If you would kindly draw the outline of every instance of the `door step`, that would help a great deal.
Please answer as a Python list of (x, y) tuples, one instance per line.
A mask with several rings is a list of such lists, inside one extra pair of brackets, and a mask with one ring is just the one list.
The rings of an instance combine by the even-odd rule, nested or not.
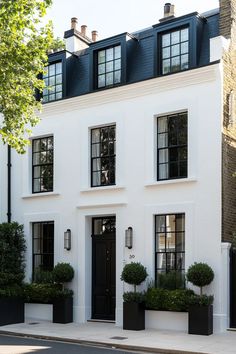
[(109, 323), (113, 324), (116, 322), (112, 320), (105, 320), (93, 319), (89, 319), (91, 320), (87, 320), (87, 322), (94, 322), (105, 323)]
[(227, 331), (236, 331), (236, 328), (228, 328)]

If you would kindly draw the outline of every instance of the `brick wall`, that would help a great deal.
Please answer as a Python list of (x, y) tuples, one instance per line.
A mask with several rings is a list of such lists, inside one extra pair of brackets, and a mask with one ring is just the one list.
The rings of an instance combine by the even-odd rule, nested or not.
[[(232, 233), (236, 231), (236, 177), (233, 176), (236, 171), (236, 111), (235, 102), (230, 106), (230, 93), (233, 91), (236, 100), (236, 0), (220, 0), (220, 35), (221, 35), (230, 40), (229, 50), (224, 55), (223, 60), (224, 72), (223, 113), (222, 153), (222, 240), (226, 242), (232, 241)], [(233, 114), (230, 118), (230, 112), (232, 106), (233, 108)], [(232, 117), (234, 118), (235, 122), (231, 122)]]

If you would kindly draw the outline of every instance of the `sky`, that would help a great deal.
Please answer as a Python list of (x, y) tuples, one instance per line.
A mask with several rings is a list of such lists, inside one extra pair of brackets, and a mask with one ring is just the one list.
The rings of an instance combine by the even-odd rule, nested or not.
[[(125, 32), (134, 32), (151, 26), (157, 23), (159, 19), (163, 17), (164, 5), (168, 0), (91, 0), (53, 0), (53, 4), (51, 8), (48, 12), (47, 18), (53, 21), (55, 37), (63, 37), (65, 30), (70, 30), (70, 21), (71, 17), (77, 17), (79, 30), (81, 25), (88, 25), (87, 32), (90, 36), (91, 30), (98, 30), (99, 39), (105, 38)], [(175, 4), (176, 16), (177, 16), (197, 11), (201, 13), (219, 7), (219, 0), (172, 0), (171, 3)]]

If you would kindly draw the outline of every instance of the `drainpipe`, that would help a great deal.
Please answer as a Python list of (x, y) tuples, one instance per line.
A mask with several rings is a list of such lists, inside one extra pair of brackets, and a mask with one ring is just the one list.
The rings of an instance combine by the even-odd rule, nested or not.
[(8, 181), (7, 202), (8, 202), (7, 209), (7, 217), (8, 223), (11, 223), (11, 165), (12, 167), (11, 160), (11, 148), (8, 144), (7, 162), (8, 177)]

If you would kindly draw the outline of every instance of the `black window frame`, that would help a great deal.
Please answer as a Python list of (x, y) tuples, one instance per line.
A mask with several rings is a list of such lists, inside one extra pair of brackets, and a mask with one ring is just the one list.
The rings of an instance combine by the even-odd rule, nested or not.
[[(162, 76), (171, 75), (182, 72), (197, 67), (199, 59), (200, 48), (198, 44), (201, 39), (205, 19), (201, 18), (197, 12), (196, 12), (176, 18), (170, 19), (159, 23), (155, 25), (153, 25), (154, 33), (154, 76)], [(181, 70), (162, 75), (161, 47), (161, 39), (163, 34), (184, 28), (189, 28), (189, 68), (185, 70)]]
[[(190, 63), (190, 49), (189, 26), (183, 26), (185, 27), (180, 27), (166, 31), (160, 35), (160, 74), (163, 75), (174, 74), (172, 73), (183, 71), (189, 69)], [(165, 73), (163, 71), (163, 61), (164, 61), (169, 59), (170, 63), (170, 71), (169, 71)], [(179, 62), (180, 68), (176, 70), (173, 69), (172, 60), (174, 58), (178, 58)], [(181, 68), (182, 64), (182, 57), (187, 55), (188, 56), (187, 67), (185, 68)], [(179, 32), (179, 41), (175, 43), (172, 42), (172, 34)], [(169, 45), (163, 45), (163, 37), (170, 35), (170, 41)], [(163, 58), (163, 50), (168, 48), (170, 49), (170, 53), (169, 57)], [(172, 55), (172, 48), (175, 46), (179, 46), (179, 54)], [(187, 40), (183, 40), (182, 35), (183, 31), (184, 31), (187, 30), (188, 32), (188, 38)], [(187, 43), (187, 51), (182, 51), (182, 44), (185, 44), (183, 43)]]
[[(55, 228), (54, 221), (42, 221), (38, 222), (33, 222), (32, 225), (32, 279), (34, 279), (35, 270), (40, 267), (40, 270), (48, 271), (52, 271), (54, 266), (54, 240)], [(37, 268), (35, 259), (38, 256), (42, 257), (42, 259), (47, 258), (50, 260), (46, 262), (50, 265), (49, 266), (45, 266), (45, 265), (41, 263)], [(39, 240), (40, 244), (40, 250), (39, 252), (35, 252), (35, 240)], [(35, 225), (38, 225), (40, 229), (40, 235), (35, 236)], [(49, 226), (47, 225), (53, 225), (52, 229), (51, 231), (48, 227), (48, 230), (44, 230), (45, 226)], [(46, 253), (44, 250), (45, 244), (48, 248)], [(53, 234), (49, 236), (50, 232), (50, 230)], [(50, 247), (52, 247), (52, 251), (50, 253)], [(51, 241), (52, 245), (49, 245)], [(44, 236), (45, 234), (46, 232), (46, 236)]]
[[(33, 138), (31, 142), (32, 146), (32, 193), (35, 194), (53, 192), (54, 188), (54, 137), (55, 136), (51, 135), (49, 136), (39, 137), (34, 139)], [(42, 179), (43, 178), (42, 174), (42, 170), (43, 166), (44, 168), (48, 167), (52, 170), (51, 181), (51, 185), (52, 187), (47, 189), (42, 190), (41, 178)], [(36, 164), (35, 162), (34, 164), (34, 158), (35, 154), (39, 154), (44, 153), (48, 156), (51, 151), (52, 153), (52, 162), (46, 162), (44, 163), (40, 162)], [(41, 141), (43, 140), (47, 140), (47, 147), (44, 151), (41, 147), (40, 150), (34, 150), (35, 142), (39, 140), (39, 144), (42, 148), (42, 144)], [(40, 182), (40, 189), (39, 191), (35, 191), (34, 185), (34, 181), (38, 179)], [(39, 177), (35, 177), (35, 168), (39, 168), (40, 172)], [(48, 149), (48, 140), (52, 138), (52, 148)]]
[[(90, 179), (91, 183), (90, 183), (92, 188), (108, 186), (111, 186), (116, 184), (116, 124), (108, 124), (110, 125), (94, 127), (90, 131), (90, 152), (91, 166), (90, 164), (91, 172), (91, 177)], [(101, 156), (101, 143), (102, 145), (101, 136), (101, 130), (103, 130), (104, 129), (109, 129), (108, 134), (108, 154), (106, 155)], [(114, 182), (104, 183), (103, 185), (102, 180), (102, 171), (107, 171), (109, 172), (109, 176), (108, 178), (110, 182), (111, 180), (111, 173), (115, 174), (114, 175)], [(113, 165), (114, 167), (114, 171), (109, 168), (109, 170), (102, 169), (102, 159), (108, 159), (109, 161), (109, 167), (112, 166), (112, 159), (114, 159)], [(93, 132), (96, 130), (100, 130), (100, 133), (99, 142), (93, 142)], [(94, 184), (94, 180), (93, 176), (96, 172), (100, 172), (100, 184)], [(99, 149), (100, 155), (98, 156), (93, 156), (93, 146), (96, 145), (100, 145)], [(100, 164), (100, 169), (96, 170), (94, 170), (93, 165), (94, 165), (92, 161), (100, 159), (101, 163)], [(113, 142), (114, 153), (110, 155), (109, 141)], [(110, 132), (111, 130), (115, 130), (114, 139), (110, 139)]]
[[(188, 114), (187, 110), (182, 112), (165, 114), (157, 117), (157, 148), (157, 181), (173, 180), (187, 178), (188, 176)], [(175, 135), (177, 141), (178, 141), (176, 145), (170, 145), (169, 142), (171, 134), (169, 127), (169, 120), (175, 116), (179, 117), (182, 116), (186, 116), (186, 142), (183, 144), (177, 144), (180, 140), (181, 136), (179, 133), (179, 124), (177, 128)], [(167, 130), (160, 132), (158, 129), (159, 125), (159, 120), (167, 117)], [(160, 165), (167, 165), (167, 171), (168, 175), (165, 179), (160, 177)], [(159, 147), (159, 139), (161, 142), (161, 135), (167, 135), (168, 141), (167, 145)], [(160, 152), (166, 150), (168, 154), (168, 160), (164, 162), (160, 160)], [(177, 164), (178, 175), (170, 176), (171, 166), (175, 167)], [(186, 158), (181, 159), (180, 156), (182, 152), (186, 150)], [(175, 155), (175, 153), (178, 157), (175, 161), (170, 157)], [(186, 173), (181, 173), (181, 168), (185, 167)], [(178, 117), (177, 120), (178, 122)]]
[[(95, 87), (99, 90), (113, 87), (118, 86), (121, 84), (122, 78), (122, 47), (120, 43), (104, 48), (98, 49), (95, 53), (95, 79), (96, 77)], [(105, 61), (99, 63), (99, 53), (101, 52), (104, 51), (105, 53)], [(104, 86), (99, 86), (99, 76), (101, 76), (104, 75), (105, 77), (105, 82)], [(113, 79), (111, 84), (106, 84), (107, 79), (106, 78), (107, 73), (108, 74), (112, 74)], [(107, 58), (107, 52), (109, 51), (112, 50), (113, 52), (112, 57), (113, 55), (113, 59), (109, 60)], [(115, 82), (115, 74), (116, 72), (120, 72), (120, 78), (119, 82)], [(101, 65), (105, 65), (105, 69), (104, 73), (100, 74), (99, 71), (99, 66), (103, 66)], [(109, 71), (106, 67), (108, 63), (112, 63), (113, 68), (114, 69)], [(120, 64), (119, 69), (115, 70), (115, 63), (118, 62), (118, 60)], [(119, 52), (120, 52), (119, 57), (116, 57), (116, 48), (120, 47), (118, 48), (120, 48)]]
[[(172, 271), (178, 271), (183, 275), (184, 275), (185, 269), (185, 253), (186, 225), (186, 214), (184, 213), (170, 213), (166, 214), (159, 214), (155, 215), (155, 281), (157, 285), (158, 283), (158, 276), (157, 278), (158, 271), (163, 274), (166, 274)], [(182, 217), (184, 222), (183, 221), (184, 228), (183, 230), (179, 230), (174, 232), (172, 230), (170, 231), (167, 230), (167, 226), (166, 218), (170, 216), (174, 216), (176, 221), (176, 218), (178, 218)], [(167, 240), (168, 234), (174, 234), (175, 242), (175, 250), (173, 251), (167, 251)], [(159, 234), (164, 234), (165, 240), (165, 250), (163, 251), (158, 251), (157, 244), (158, 233)], [(178, 252), (177, 248), (177, 234), (183, 234), (184, 244), (184, 248)], [(157, 231), (157, 218), (159, 217), (164, 217), (165, 221), (164, 230)], [(165, 259), (165, 268), (159, 268), (157, 267), (158, 261), (157, 262), (158, 255), (164, 255)], [(174, 259), (175, 267), (173, 268), (169, 268), (168, 265), (168, 259), (167, 255), (174, 255)], [(184, 267), (178, 268), (177, 259), (178, 261), (178, 255), (183, 255), (184, 262)]]
[[(61, 60), (56, 60), (58, 61), (50, 62), (49, 62), (45, 69), (47, 71), (48, 75), (45, 74), (44, 73), (42, 78), (45, 83), (45, 87), (42, 95), (43, 103), (48, 103), (58, 101), (63, 99), (63, 61)], [(55, 79), (55, 85), (53, 85), (55, 88), (55, 93), (51, 90), (49, 81), (51, 77), (54, 77)], [(54, 75), (49, 75), (50, 67), (53, 67), (51, 66), (55, 66), (55, 71)], [(56, 72), (56, 68), (59, 63), (61, 66), (61, 72), (59, 73)], [(59, 84), (58, 82), (57, 84), (56, 79), (59, 75), (61, 76), (61, 80)], [(55, 95), (55, 98), (51, 100), (50, 101), (49, 97), (53, 95)], [(61, 90), (60, 91), (56, 91), (57, 86), (58, 87), (61, 86)], [(57, 98), (56, 97), (57, 93), (58, 94), (61, 93), (61, 97)], [(46, 80), (48, 80), (48, 85), (46, 84)], [(45, 101), (45, 97), (46, 97), (49, 99)]]

